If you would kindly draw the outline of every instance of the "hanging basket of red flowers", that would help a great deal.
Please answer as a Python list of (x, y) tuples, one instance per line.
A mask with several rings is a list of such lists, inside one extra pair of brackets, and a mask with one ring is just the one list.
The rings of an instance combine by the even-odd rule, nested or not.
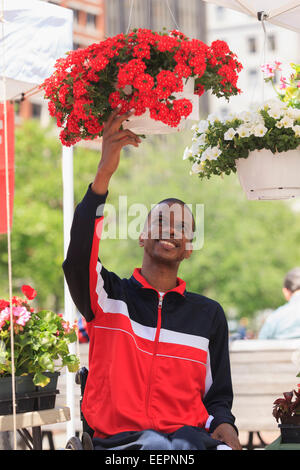
[[(69, 52), (66, 57), (58, 60), (55, 65), (55, 72), (41, 84), (48, 102), (50, 115), (56, 118), (57, 124), (61, 128), (60, 139), (63, 145), (70, 146), (83, 139), (91, 140), (102, 135), (103, 125), (113, 109), (120, 106), (120, 114), (133, 109), (132, 126), (127, 123), (128, 128), (140, 131), (143, 126), (143, 133), (163, 133), (180, 128), (182, 121), (192, 115), (193, 108), (197, 112), (197, 100), (192, 104), (193, 97), (197, 98), (209, 89), (215, 96), (227, 98), (240, 93), (237, 85), (238, 73), (242, 67), (235, 55), (224, 41), (215, 41), (209, 46), (197, 39), (190, 39), (179, 31), (173, 31), (160, 33), (145, 29), (136, 29), (126, 34), (120, 34), (84, 48)], [(162, 129), (151, 130), (151, 120), (163, 125)], [(136, 126), (136, 118), (151, 118), (141, 126)], [(184, 92), (185, 84), (188, 88), (186, 98)]]

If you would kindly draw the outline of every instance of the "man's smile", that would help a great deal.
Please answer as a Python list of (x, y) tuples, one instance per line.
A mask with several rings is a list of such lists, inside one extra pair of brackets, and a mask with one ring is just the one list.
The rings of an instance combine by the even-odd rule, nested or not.
[(168, 249), (168, 250), (173, 249), (177, 247), (177, 243), (176, 245), (175, 241), (160, 239), (161, 240), (157, 240), (157, 241), (163, 248)]

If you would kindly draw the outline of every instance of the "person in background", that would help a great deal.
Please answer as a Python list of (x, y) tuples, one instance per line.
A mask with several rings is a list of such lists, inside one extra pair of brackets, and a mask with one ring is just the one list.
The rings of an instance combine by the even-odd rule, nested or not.
[(295, 267), (285, 275), (282, 291), (287, 303), (277, 309), (269, 315), (258, 335), (258, 339), (289, 339), (300, 338), (300, 267)]
[(80, 315), (79, 319), (78, 320), (78, 337), (79, 343), (89, 343), (89, 337), (88, 335), (86, 321), (84, 317)]

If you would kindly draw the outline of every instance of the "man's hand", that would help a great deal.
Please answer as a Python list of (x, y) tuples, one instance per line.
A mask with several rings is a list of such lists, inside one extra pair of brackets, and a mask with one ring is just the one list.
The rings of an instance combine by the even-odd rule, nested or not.
[(118, 167), (120, 159), (120, 153), (123, 147), (127, 145), (131, 145), (138, 147), (141, 141), (139, 137), (129, 130), (121, 130), (120, 128), (123, 122), (130, 117), (134, 113), (130, 112), (120, 115), (118, 115), (120, 108), (116, 108), (111, 114), (104, 126), (102, 144), (102, 156), (100, 161), (95, 179), (92, 185), (92, 190), (98, 194), (105, 194), (107, 191), (109, 182), (111, 177)]
[(218, 426), (217, 427), (211, 435), (212, 438), (222, 441), (234, 450), (242, 450), (242, 447), (239, 441), (238, 436), (234, 428), (228, 423), (223, 423)]

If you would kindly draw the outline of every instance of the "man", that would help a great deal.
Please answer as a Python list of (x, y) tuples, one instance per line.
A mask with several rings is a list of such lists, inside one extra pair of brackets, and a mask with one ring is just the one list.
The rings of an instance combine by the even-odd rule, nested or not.
[[(194, 222), (192, 214), (182, 202), (171, 199), (155, 206), (149, 215), (138, 243), (144, 250), (142, 268), (135, 270), (130, 279), (122, 279), (102, 266), (98, 254), (103, 218), (103, 206), (107, 196), (109, 183), (119, 164), (121, 149), (126, 145), (138, 146), (141, 139), (129, 130), (120, 130), (121, 125), (132, 113), (119, 116), (117, 108), (111, 115), (104, 128), (101, 158), (95, 178), (82, 201), (76, 208), (71, 233), (71, 241), (63, 268), (75, 304), (86, 320), (90, 342), (89, 357), (89, 373), (81, 409), (88, 424), (94, 431), (94, 444), (96, 449), (200, 449), (215, 448), (220, 441), (235, 449), (241, 449), (231, 412), (232, 394), (228, 348), (228, 331), (224, 312), (218, 303), (203, 296), (187, 292), (185, 282), (176, 276), (181, 261), (190, 257)], [(166, 225), (164, 208), (172, 209), (176, 202), (177, 211), (170, 211), (170, 218)]]
[(296, 267), (287, 273), (284, 280), (282, 291), (287, 303), (276, 310), (267, 318), (258, 336), (259, 339), (291, 339), (300, 338), (300, 267)]

